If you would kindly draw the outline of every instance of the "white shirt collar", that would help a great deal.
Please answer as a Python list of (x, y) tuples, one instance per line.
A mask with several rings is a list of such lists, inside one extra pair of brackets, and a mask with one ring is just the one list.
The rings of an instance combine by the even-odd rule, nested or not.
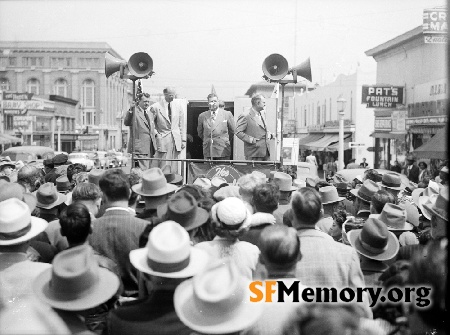
[(108, 208), (104, 211), (106, 212), (114, 210), (120, 210), (125, 211), (129, 213), (129, 212), (128, 208), (118, 207), (111, 207), (109, 208)]

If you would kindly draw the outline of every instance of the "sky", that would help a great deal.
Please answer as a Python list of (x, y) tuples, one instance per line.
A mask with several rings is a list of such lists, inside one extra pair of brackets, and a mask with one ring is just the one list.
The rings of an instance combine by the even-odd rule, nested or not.
[(149, 79), (141, 81), (145, 92), (160, 93), (165, 86), (175, 86), (180, 97), (190, 99), (206, 99), (213, 85), (220, 99), (229, 101), (244, 94), (251, 85), (262, 80), (262, 63), (267, 56), (274, 53), (283, 54), (291, 68), (310, 57), (313, 82), (322, 85), (332, 82), (337, 75), (354, 73), (358, 65), (363, 72), (376, 72), (376, 62), (364, 52), (421, 25), (423, 9), (446, 6), (446, 0), (146, 0), (92, 0), (8, 1), (0, 0), (0, 41), (85, 41), (106, 42), (126, 60), (135, 52), (145, 52), (152, 56), (155, 74)]

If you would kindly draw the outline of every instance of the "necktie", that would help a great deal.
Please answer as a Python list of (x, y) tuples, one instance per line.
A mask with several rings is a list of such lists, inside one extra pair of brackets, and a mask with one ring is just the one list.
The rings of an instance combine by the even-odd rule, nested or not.
[(216, 111), (212, 111), (211, 113), (211, 117), (213, 124), (216, 118)]
[(170, 122), (171, 120), (171, 114), (172, 116), (171, 110), (171, 106), (169, 101), (168, 106), (168, 117)]
[(146, 110), (142, 110), (144, 111), (144, 115), (148, 123), (148, 124), (150, 128), (150, 120)]
[(259, 116), (264, 127), (265, 129), (266, 127), (266, 126), (263, 118), (261, 112), (259, 112)]

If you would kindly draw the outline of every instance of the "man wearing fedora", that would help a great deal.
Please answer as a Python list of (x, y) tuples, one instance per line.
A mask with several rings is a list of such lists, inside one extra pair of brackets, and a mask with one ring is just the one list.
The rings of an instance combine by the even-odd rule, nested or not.
[(58, 192), (56, 187), (52, 182), (47, 182), (39, 187), (35, 194), (37, 201), (36, 207), (38, 207), (40, 211), (40, 217), (44, 219), (48, 222), (50, 222), (58, 218), (60, 211), (66, 206), (64, 203), (66, 199), (65, 195)]
[(166, 203), (170, 195), (174, 193), (178, 188), (178, 187), (168, 182), (165, 176), (160, 168), (151, 168), (144, 171), (142, 175), (142, 181), (132, 186), (132, 191), (141, 196), (145, 202), (145, 207), (143, 211), (136, 215), (137, 218), (152, 222), (157, 216), (157, 209), (159, 205)]
[(81, 245), (76, 247), (63, 251), (56, 256), (50, 268), (42, 272), (34, 279), (33, 290), (38, 299), (51, 306), (65, 322), (72, 334), (85, 332), (89, 330), (100, 332), (106, 327), (106, 314), (99, 315), (99, 311), (105, 309), (104, 304), (111, 306), (110, 299), (115, 297), (120, 285), (119, 278), (112, 272), (99, 266), (91, 246), (87, 245)]
[(363, 219), (367, 219), (370, 214), (370, 206), (371, 200), (373, 195), (381, 189), (378, 184), (371, 180), (365, 180), (363, 184), (360, 188), (351, 190), (350, 193), (354, 195), (355, 199), (352, 213), (355, 217)]
[(431, 237), (434, 239), (439, 239), (448, 236), (447, 229), (448, 231), (448, 217), (449, 195), (449, 187), (443, 187), (440, 191), (438, 195), (434, 204), (426, 203), (423, 205), (431, 214)]
[[(89, 212), (91, 219), (91, 223), (95, 220), (101, 204), (102, 200), (102, 193), (100, 189), (97, 185), (90, 183), (81, 183), (75, 187), (72, 193), (72, 203), (79, 203), (85, 206)], [(45, 231), (51, 245), (56, 248), (58, 252), (59, 252), (68, 248), (69, 244), (66, 237), (61, 233), (61, 226), (58, 217), (58, 219), (51, 221)]]
[(138, 287), (137, 273), (130, 263), (128, 255), (131, 250), (138, 248), (139, 237), (149, 222), (135, 217), (128, 209), (128, 201), (131, 191), (128, 179), (124, 172), (119, 169), (113, 169), (105, 172), (99, 182), (106, 208), (104, 215), (96, 220), (93, 226), (93, 231), (89, 238), (89, 242), (96, 251), (110, 258), (118, 264), (125, 291), (123, 295), (128, 296), (137, 295)]
[(321, 219), (317, 222), (316, 227), (327, 235), (334, 221), (332, 215), (339, 209), (345, 208), (342, 202), (345, 198), (338, 195), (336, 187), (332, 186), (326, 186), (325, 187), (321, 187), (318, 191), (321, 198), (323, 210)]
[(143, 275), (145, 283), (153, 293), (149, 296), (126, 304), (112, 311), (108, 318), (108, 330), (110, 335), (118, 335), (127, 334), (131, 335), (146, 334), (192, 334), (191, 330), (182, 323), (175, 312), (174, 299), (174, 293), (177, 286), (184, 281), (202, 271), (208, 262), (208, 254), (204, 251), (191, 246), (189, 235), (185, 228), (173, 221), (165, 221), (154, 228), (149, 235), (146, 247), (130, 251), (129, 257), (132, 265)]
[(408, 154), (406, 158), (406, 164), (404, 168), (404, 173), (408, 178), (411, 182), (413, 182), (417, 184), (419, 181), (419, 177), (420, 171), (419, 167), (415, 164), (416, 159), (413, 154)]
[(381, 189), (383, 189), (387, 191), (393, 195), (396, 201), (397, 204), (398, 200), (398, 196), (400, 192), (403, 188), (401, 183), (401, 179), (399, 174), (394, 173), (387, 173), (382, 176), (382, 180), (378, 183), (381, 187)]
[(391, 232), (383, 221), (375, 218), (368, 218), (362, 229), (352, 230), (347, 234), (350, 244), (357, 252), (361, 260), (360, 266), (363, 273), (366, 286), (371, 287), (376, 286), (380, 286), (380, 282), (378, 280), (379, 276), (387, 270), (389, 266), (386, 262), (394, 258), (397, 254), (399, 250), (399, 243), (397, 237)]
[(45, 181), (46, 182), (50, 182), (54, 184), (56, 183), (56, 179), (60, 176), (57, 172), (62, 168), (60, 167), (66, 166), (66, 164), (68, 160), (68, 155), (62, 153), (53, 157), (52, 160), (54, 167), (54, 168), (49, 171), (44, 177)]
[[(293, 226), (297, 231), (300, 241), (300, 250), (303, 258), (297, 263), (296, 277), (305, 285), (316, 287), (333, 287), (337, 288), (348, 287), (355, 288), (360, 287), (364, 287), (364, 280), (359, 263), (360, 263), (358, 256), (354, 249), (344, 244), (335, 242), (331, 236), (316, 229), (316, 223), (320, 220), (322, 208), (321, 198), (318, 192), (314, 189), (305, 187), (294, 193), (292, 199)], [(368, 307), (364, 303), (363, 308), (366, 314), (371, 318), (371, 313)]]
[(293, 191), (297, 190), (297, 187), (293, 186), (292, 177), (286, 173), (280, 172), (275, 172), (273, 175), (273, 181), (279, 188), (280, 194), (279, 198), (278, 207), (273, 213), (276, 220), (276, 225), (283, 225), (283, 215), (290, 207), (291, 196)]
[(206, 270), (197, 274), (194, 278), (185, 281), (176, 288), (174, 298), (175, 309), (178, 316), (185, 325), (196, 332), (203, 334), (238, 334), (254, 325), (261, 316), (263, 307), (263, 303), (249, 303), (249, 297), (248, 282), (242, 275), (237, 268), (234, 262), (229, 260), (211, 263)]
[(30, 261), (27, 255), (27, 250), (30, 244), (30, 240), (45, 230), (48, 224), (45, 220), (32, 216), (29, 206), (24, 202), (16, 198), (10, 198), (0, 202), (0, 293), (0, 304), (19, 306), (25, 297), (32, 297), (32, 282), (34, 278), (47, 269), (51, 267), (50, 264)]
[(3, 176), (7, 176), (9, 179), (11, 176), (16, 167), (15, 164), (11, 160), (7, 160), (3, 159), (4, 160), (0, 161), (0, 175)]

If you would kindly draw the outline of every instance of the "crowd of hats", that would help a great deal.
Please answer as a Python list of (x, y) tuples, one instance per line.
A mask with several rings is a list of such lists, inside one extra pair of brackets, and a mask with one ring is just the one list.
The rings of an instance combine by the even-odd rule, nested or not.
[[(249, 203), (244, 201), (238, 185), (231, 185), (221, 177), (208, 178), (201, 176), (188, 185), (201, 195), (197, 196), (183, 184), (184, 177), (167, 168), (152, 168), (130, 175), (130, 189), (142, 201), (150, 198), (163, 200), (145, 203), (160, 220), (153, 222), (145, 245), (129, 252), (129, 262), (141, 274), (170, 279), (186, 279), (177, 286), (173, 299), (176, 316), (189, 328), (203, 334), (220, 334), (235, 333), (251, 327), (262, 315), (262, 304), (249, 303), (247, 281), (232, 258), (216, 259), (205, 250), (194, 246), (196, 234), (199, 228), (214, 224), (224, 230), (236, 234), (250, 228), (254, 223)], [(386, 203), (380, 213), (372, 214), (356, 229), (348, 229), (355, 218), (346, 220), (342, 229), (342, 241), (355, 249), (358, 254), (375, 261), (384, 262), (395, 259), (401, 247), (419, 244), (420, 236), (430, 230), (431, 222), (437, 218), (448, 223), (448, 186), (431, 180), (426, 188), (417, 188), (411, 184), (405, 187), (397, 173), (385, 173), (376, 180), (358, 176), (353, 184), (344, 182), (328, 183), (317, 178), (294, 179), (288, 174), (278, 171), (264, 173), (255, 170), (251, 174), (259, 184), (272, 183), (280, 194), (289, 194), (305, 187), (316, 189), (323, 207), (336, 206), (345, 202), (353, 206), (361, 202), (368, 206), (376, 193), (383, 189), (397, 193), (394, 203)], [(49, 311), (45, 317), (53, 326), (45, 330), (41, 320), (43, 316), (33, 303), (27, 303), (22, 311), (27, 314), (38, 332), (47, 333), (54, 331), (65, 333), (69, 331), (48, 306), (63, 311), (83, 311), (94, 308), (109, 300), (119, 291), (122, 282), (114, 273), (100, 266), (95, 256), (96, 252), (90, 245), (84, 244), (60, 252), (54, 257), (51, 267), (37, 275), (33, 282), (32, 289), (39, 302)], [(16, 245), (32, 240), (45, 231), (49, 223), (33, 214), (37, 209), (48, 210), (71, 204), (71, 192), (76, 184), (87, 182), (98, 186), (105, 174), (104, 170), (96, 169), (71, 175), (67, 155), (61, 154), (43, 161), (44, 166), (51, 168), (57, 177), (53, 182), (42, 181), (34, 190), (17, 183), (0, 179), (0, 247)], [(6, 325), (1, 332), (29, 329), (30, 325), (19, 326), (9, 308), (0, 308), (0, 320)], [(213, 202), (209, 210), (203, 208), (201, 204), (205, 197)], [(16, 169), (18, 165), (6, 159), (0, 165)], [(404, 195), (409, 201), (399, 201)]]

